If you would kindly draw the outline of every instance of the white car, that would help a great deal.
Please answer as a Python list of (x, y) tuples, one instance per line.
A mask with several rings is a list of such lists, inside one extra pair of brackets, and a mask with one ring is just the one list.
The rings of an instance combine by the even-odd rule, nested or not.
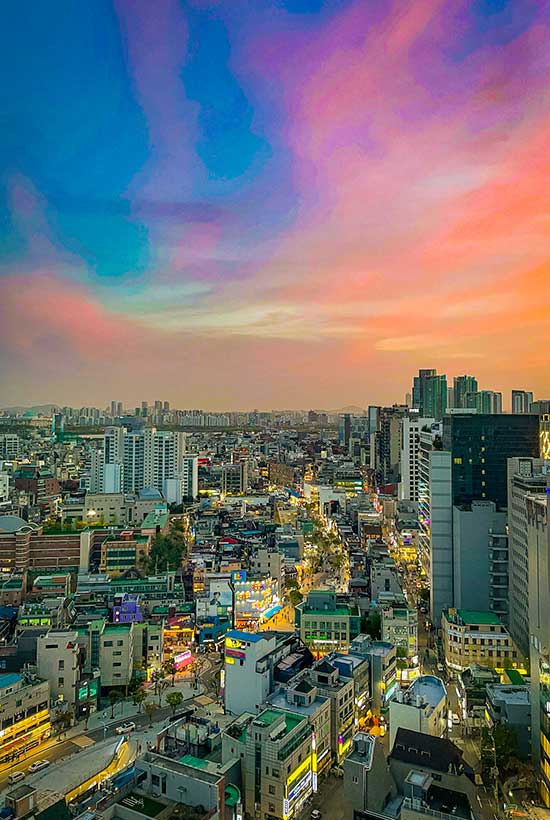
[(310, 816), (311, 820), (321, 820), (322, 815), (320, 811), (317, 809), (312, 810), (312, 811)]
[(46, 768), (50, 765), (50, 760), (39, 760), (32, 764), (31, 765), (28, 770), (29, 773), (34, 773), (42, 770)]
[(137, 725), (133, 722), (128, 722), (116, 727), (115, 732), (120, 735), (127, 734), (135, 730)]

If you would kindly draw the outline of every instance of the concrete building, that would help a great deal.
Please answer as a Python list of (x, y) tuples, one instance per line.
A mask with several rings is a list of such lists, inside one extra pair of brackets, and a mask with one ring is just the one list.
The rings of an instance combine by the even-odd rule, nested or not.
[(443, 610), (453, 604), (453, 550), (451, 453), (440, 449), (440, 442), (435, 432), (421, 432), (420, 479), (419, 490), (420, 558), (429, 580), (430, 592), (430, 616), (433, 622), (437, 622)]
[(422, 675), (415, 679), (406, 691), (398, 690), (389, 707), (390, 749), (393, 747), (398, 728), (404, 728), (438, 737), (447, 737), (448, 710), (447, 693), (444, 683), (440, 678), (430, 675)]
[(227, 464), (222, 467), (221, 476), (221, 491), (223, 495), (241, 494), (246, 493), (248, 486), (248, 465), (247, 461), (241, 461), (233, 464)]
[(545, 474), (545, 461), (541, 458), (516, 458), (508, 459), (508, 518), (509, 548), (508, 599), (509, 609), (508, 624), (511, 635), (525, 655), (529, 655), (529, 583), (527, 497), (539, 494), (544, 497), (550, 476)]
[(361, 633), (352, 643), (349, 651), (350, 655), (368, 659), (369, 663), (370, 677), (371, 709), (374, 716), (379, 717), (387, 714), (390, 700), (394, 696), (397, 686), (396, 650), (394, 645), (383, 641), (374, 641), (368, 636)]
[(443, 648), (447, 667), (453, 673), (459, 673), (472, 665), (477, 664), (499, 669), (517, 669), (526, 672), (525, 658), (514, 643), (509, 633), (496, 614), (487, 611), (481, 612), (456, 609), (443, 611), (442, 620), (442, 632)]
[(420, 434), (423, 428), (431, 428), (435, 420), (431, 418), (418, 417), (411, 414), (403, 418), (401, 424), (400, 480), (399, 487), (399, 499), (418, 502), (419, 498), (420, 464)]
[(244, 716), (229, 727), (223, 735), (223, 756), (237, 757), (241, 759), (245, 811), (248, 817), (260, 820), (292, 820), (300, 816), (307, 800), (317, 788), (317, 754), (316, 737), (306, 716), (267, 707), (255, 717)]
[(356, 729), (359, 725), (361, 720), (367, 717), (370, 710), (371, 700), (371, 673), (369, 659), (355, 654), (333, 652), (326, 656), (326, 660), (338, 669), (341, 678), (352, 680), (354, 688), (354, 722)]
[(100, 572), (115, 578), (125, 573), (130, 569), (142, 567), (144, 562), (148, 559), (151, 546), (151, 536), (145, 536), (128, 529), (117, 535), (108, 535), (101, 544), (101, 555), (99, 568)]
[(231, 714), (256, 713), (275, 688), (275, 668), (280, 661), (297, 651), (300, 645), (295, 635), (286, 633), (266, 632), (255, 633), (238, 630), (230, 630), (225, 636), (225, 672), (224, 699), (226, 711)]
[(487, 725), (491, 728), (497, 724), (504, 723), (514, 730), (518, 745), (518, 756), (523, 760), (528, 760), (531, 755), (531, 694), (529, 685), (510, 685), (500, 684), (486, 686), (486, 715)]
[(540, 780), (540, 794), (545, 806), (550, 807), (550, 608), (550, 534), (548, 502), (549, 494), (543, 497), (534, 495), (527, 498), (529, 591), (530, 666), (532, 691), (531, 697), (532, 707), (532, 755)]
[[(140, 781), (140, 790), (156, 798), (168, 799), (178, 806), (203, 807), (206, 813), (204, 817), (223, 818), (228, 817), (232, 820), (236, 820), (237, 814), (231, 811), (229, 796), (238, 777), (238, 762), (234, 757), (221, 764), (188, 754), (179, 759), (175, 759), (150, 751), (136, 758), (136, 771)], [(133, 807), (127, 818), (136, 817), (136, 809)], [(172, 814), (171, 809), (166, 809), (162, 816)]]
[(418, 376), (414, 377), (413, 381), (412, 398), (413, 407), (418, 409), (420, 416), (431, 417), (440, 420), (443, 416), (447, 407), (447, 380), (446, 375), (437, 375), (436, 369), (420, 369)]
[(78, 633), (73, 630), (52, 630), (38, 637), (37, 644), (37, 665), (38, 675), (50, 683), (50, 693), (52, 700), (63, 701), (69, 704), (74, 708), (78, 698), (78, 686), (81, 675), (81, 648), (78, 642)]
[[(130, 431), (124, 427), (109, 427), (105, 430), (102, 455), (94, 454), (91, 467), (90, 489), (97, 492), (125, 493), (138, 493), (145, 487), (152, 487), (163, 493), (167, 486), (171, 494), (176, 493), (176, 488), (169, 481), (176, 479), (182, 479), (183, 461), (186, 445), (186, 437), (184, 433), (147, 428), (137, 431)], [(167, 497), (168, 502), (176, 501), (175, 497)]]
[(36, 747), (50, 736), (51, 727), (49, 710), (50, 696), (50, 683), (39, 679), (34, 676), (10, 673), (0, 675), (0, 713), (2, 717), (2, 742), (0, 746), (0, 763), (7, 763), (26, 751)]
[(166, 503), (161, 493), (157, 490), (145, 489), (138, 494), (110, 493), (95, 493), (87, 492), (84, 497), (74, 498), (65, 498), (61, 506), (61, 517), (63, 523), (84, 521), (90, 523), (104, 521), (106, 525), (114, 525), (139, 527), (147, 515), (157, 509), (166, 509)]
[(479, 500), (466, 505), (453, 507), (454, 607), (472, 610), (486, 610), (494, 612), (505, 622), (508, 616), (508, 549), (507, 516), (505, 511), (497, 511), (496, 505), (493, 501)]
[(416, 657), (416, 666), (418, 662), (418, 610), (407, 605), (403, 596), (400, 602), (385, 603), (384, 601), (379, 601), (379, 606), (381, 617), (381, 635), (382, 641), (393, 644), (398, 651), (399, 656), (412, 660)]
[(346, 807), (346, 818), (353, 820), (357, 817), (368, 817), (370, 812), (375, 812), (371, 817), (384, 817), (381, 812), (396, 793), (396, 788), (391, 778), (382, 744), (372, 735), (360, 732), (353, 737), (353, 748), (343, 764), (344, 776), (344, 799)]
[(135, 645), (135, 624), (109, 624), (103, 619), (91, 621), (86, 627), (77, 627), (78, 641), (85, 651), (85, 672), (92, 674), (97, 668), (101, 672), (101, 686), (104, 691), (128, 686), (132, 677), (136, 655), (141, 659), (141, 651), (136, 653)]
[(298, 675), (290, 682), (286, 688), (280, 687), (267, 699), (267, 705), (283, 712), (290, 712), (305, 717), (310, 724), (315, 737), (317, 760), (317, 775), (320, 776), (328, 770), (333, 759), (331, 741), (331, 699), (327, 696), (320, 693), (319, 688), (302, 673)]
[(313, 650), (323, 652), (336, 650), (347, 651), (351, 642), (360, 632), (360, 614), (357, 606), (351, 603), (347, 604), (338, 602), (336, 592), (328, 590), (313, 590), (308, 593), (307, 599), (303, 601), (295, 608), (296, 626), (299, 631), (301, 639)]
[(0, 434), (0, 461), (11, 461), (17, 459), (21, 451), (21, 441), (18, 435), (13, 433)]

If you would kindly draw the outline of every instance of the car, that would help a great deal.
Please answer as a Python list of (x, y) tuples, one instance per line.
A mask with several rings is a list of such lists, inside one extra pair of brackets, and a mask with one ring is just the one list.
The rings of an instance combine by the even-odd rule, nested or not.
[(116, 727), (115, 732), (120, 735), (127, 734), (135, 730), (137, 725), (133, 722), (128, 722)]
[(444, 670), (444, 665), (441, 663), (437, 663), (437, 670), (441, 672), (445, 671)]
[(459, 716), (455, 713), (452, 713), (451, 717), (453, 726), (454, 725), (456, 725), (460, 724), (460, 720)]
[(24, 779), (25, 779), (26, 775), (23, 771), (15, 771), (10, 774), (8, 778), (8, 782), (10, 785), (15, 784), (19, 782)]
[(311, 820), (321, 820), (322, 814), (318, 809), (313, 809), (310, 816)]
[(31, 765), (28, 770), (29, 773), (35, 773), (41, 771), (46, 768), (50, 765), (50, 760), (39, 760), (32, 764)]

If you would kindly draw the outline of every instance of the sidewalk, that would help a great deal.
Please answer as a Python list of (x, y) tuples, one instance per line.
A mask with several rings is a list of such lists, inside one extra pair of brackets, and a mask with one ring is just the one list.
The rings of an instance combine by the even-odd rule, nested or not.
[[(90, 715), (87, 732), (100, 728), (108, 728), (144, 715), (144, 703), (140, 709), (132, 702), (133, 698), (129, 697), (115, 704), (114, 709), (108, 704)], [(161, 708), (167, 708), (165, 697), (169, 693), (175, 691), (181, 691), (184, 696), (184, 702), (192, 699), (203, 693), (204, 686), (200, 683), (195, 691), (188, 679), (176, 679), (174, 687), (170, 686), (163, 690), (161, 697)], [(154, 695), (154, 687), (148, 687), (147, 691), (149, 700), (153, 702), (158, 706), (158, 694)], [(82, 720), (78, 725), (78, 733), (85, 732)], [(115, 717), (110, 717), (112, 712)]]

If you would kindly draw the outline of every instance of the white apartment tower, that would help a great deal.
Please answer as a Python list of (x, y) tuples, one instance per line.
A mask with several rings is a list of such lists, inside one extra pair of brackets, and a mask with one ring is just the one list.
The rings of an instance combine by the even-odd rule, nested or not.
[(105, 430), (103, 450), (92, 452), (92, 474), (90, 488), (93, 492), (126, 493), (139, 493), (144, 487), (152, 487), (165, 495), (167, 501), (177, 503), (181, 502), (182, 495), (191, 495), (195, 498), (198, 493), (198, 472), (197, 459), (190, 464), (185, 458), (185, 434), (180, 432), (159, 431), (154, 428), (146, 428), (138, 432), (131, 432), (122, 427), (110, 427)]
[(399, 486), (399, 499), (418, 503), (420, 459), (420, 434), (424, 427), (430, 430), (435, 421), (431, 418), (421, 418), (417, 416), (411, 415), (401, 419), (401, 452), (400, 457), (401, 467), (400, 471), (401, 479)]

